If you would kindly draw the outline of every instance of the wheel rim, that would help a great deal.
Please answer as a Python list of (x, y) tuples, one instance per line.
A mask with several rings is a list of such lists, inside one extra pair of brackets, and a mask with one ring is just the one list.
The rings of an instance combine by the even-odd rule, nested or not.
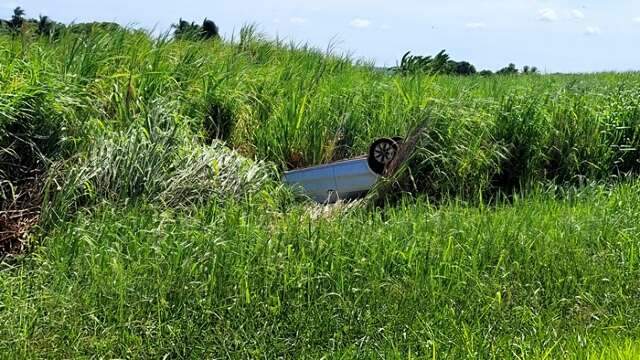
[(383, 142), (379, 144), (374, 148), (374, 156), (375, 160), (382, 164), (388, 164), (395, 157), (396, 151), (395, 147), (391, 144), (387, 142)]

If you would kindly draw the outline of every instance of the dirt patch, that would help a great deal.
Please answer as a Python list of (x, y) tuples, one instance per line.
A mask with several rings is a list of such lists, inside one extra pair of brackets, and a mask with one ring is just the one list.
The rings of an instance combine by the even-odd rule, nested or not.
[(28, 244), (27, 240), (31, 229), (38, 223), (40, 215), (41, 203), (42, 198), (41, 193), (41, 171), (34, 171), (31, 176), (21, 181), (15, 186), (16, 190), (14, 198), (9, 202), (4, 203), (0, 209), (0, 259), (4, 258), (8, 255), (13, 255), (24, 252), (27, 248)]
[(0, 213), (0, 229), (4, 229), (0, 233), (0, 259), (8, 255), (22, 253), (26, 248), (26, 242), (29, 231), (33, 226), (37, 224), (39, 217), (39, 208), (11, 211), (5, 211)]

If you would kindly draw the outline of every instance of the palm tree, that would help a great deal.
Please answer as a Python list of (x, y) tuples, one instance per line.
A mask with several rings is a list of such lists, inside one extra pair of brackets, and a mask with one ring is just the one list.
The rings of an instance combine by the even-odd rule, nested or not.
[(14, 18), (21, 18), (26, 14), (25, 10), (18, 6), (13, 11), (14, 14), (13, 15)]
[(219, 30), (217, 25), (212, 21), (208, 19), (205, 19), (202, 26), (202, 35), (204, 39), (218, 38), (219, 36)]
[(19, 6), (14, 9), (13, 14), (13, 15), (10, 22), (9, 23), (10, 28), (15, 31), (16, 31), (21, 28), (24, 22), (24, 15), (27, 13)]
[(43, 35), (50, 35), (52, 26), (52, 24), (48, 16), (44, 16), (40, 15), (39, 18), (37, 25), (37, 30), (38, 34)]
[(191, 23), (180, 18), (179, 23), (171, 25), (174, 29), (174, 34), (175, 38), (180, 39), (187, 39), (194, 40), (200, 36), (201, 30), (200, 26), (192, 22)]

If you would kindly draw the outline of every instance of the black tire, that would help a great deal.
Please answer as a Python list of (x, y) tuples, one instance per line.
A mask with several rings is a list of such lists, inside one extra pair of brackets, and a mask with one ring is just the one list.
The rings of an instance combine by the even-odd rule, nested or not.
[(386, 138), (382, 138), (375, 141), (369, 148), (368, 163), (371, 170), (380, 175), (384, 174), (385, 167), (396, 157), (399, 147), (399, 143), (394, 139)]

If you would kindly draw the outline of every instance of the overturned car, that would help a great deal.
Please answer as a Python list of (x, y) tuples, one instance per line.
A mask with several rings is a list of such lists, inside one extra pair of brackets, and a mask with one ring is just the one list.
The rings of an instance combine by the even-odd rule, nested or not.
[(367, 155), (351, 159), (285, 172), (284, 182), (298, 189), (315, 201), (322, 203), (334, 203), (339, 200), (348, 200), (363, 197), (373, 187), (380, 177), (384, 175), (388, 165), (392, 163), (397, 156), (403, 142), (403, 138), (396, 137), (392, 138), (381, 138), (371, 144)]

